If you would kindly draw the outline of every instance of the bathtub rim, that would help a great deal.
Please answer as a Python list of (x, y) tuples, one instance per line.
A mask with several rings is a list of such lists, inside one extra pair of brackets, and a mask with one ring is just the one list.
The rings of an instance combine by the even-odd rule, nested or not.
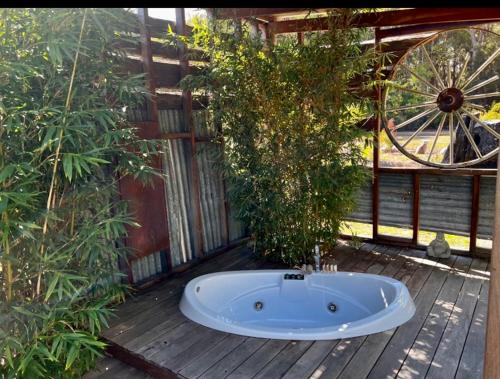
[[(322, 327), (300, 328), (295, 329), (287, 328), (279, 329), (273, 326), (252, 325), (226, 322), (217, 317), (218, 313), (200, 302), (195, 295), (195, 289), (198, 284), (206, 279), (217, 276), (229, 276), (269, 273), (282, 275), (286, 273), (299, 274), (301, 270), (267, 269), (260, 270), (243, 270), (215, 272), (199, 276), (193, 279), (185, 286), (179, 306), (182, 313), (189, 319), (202, 325), (219, 331), (252, 337), (291, 340), (327, 340), (362, 336), (389, 330), (410, 320), (415, 313), (415, 305), (405, 284), (393, 278), (377, 274), (340, 271), (335, 273), (315, 272), (309, 275), (332, 276), (336, 275), (350, 277), (362, 276), (384, 281), (395, 287), (396, 293), (392, 302), (385, 308), (366, 317), (345, 324)], [(338, 328), (346, 326), (343, 330)]]

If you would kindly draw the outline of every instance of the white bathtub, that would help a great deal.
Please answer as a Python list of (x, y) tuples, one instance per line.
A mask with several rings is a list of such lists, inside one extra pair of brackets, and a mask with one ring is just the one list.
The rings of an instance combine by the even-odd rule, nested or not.
[(328, 273), (314, 273), (304, 276), (304, 280), (292, 279), (285, 279), (285, 274), (302, 274), (295, 270), (254, 270), (222, 272), (204, 275), (191, 280), (185, 288), (180, 304), (180, 309), (186, 317), (205, 326), (222, 331), (247, 336), (277, 339), (308, 340), (325, 340), (360, 336), (392, 329), (406, 322), (414, 315), (415, 307), (412, 299), (405, 285), (394, 279), (378, 275), (346, 272)]

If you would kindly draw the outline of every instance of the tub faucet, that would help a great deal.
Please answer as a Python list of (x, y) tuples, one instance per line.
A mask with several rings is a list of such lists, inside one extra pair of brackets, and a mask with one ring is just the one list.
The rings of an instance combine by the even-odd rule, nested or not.
[(316, 244), (314, 249), (315, 271), (315, 272), (319, 272), (321, 271), (320, 267), (320, 249), (318, 244)]

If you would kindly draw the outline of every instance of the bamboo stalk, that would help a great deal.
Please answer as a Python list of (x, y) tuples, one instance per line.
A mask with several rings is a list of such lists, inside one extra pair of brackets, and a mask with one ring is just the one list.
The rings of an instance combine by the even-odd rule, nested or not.
[[(58, 143), (56, 150), (54, 164), (52, 172), (51, 182), (49, 188), (49, 192), (46, 205), (47, 215), (46, 213), (42, 231), (41, 257), (43, 257), (45, 250), (44, 240), (48, 230), (48, 214), (50, 210), (54, 194), (58, 164), (62, 144), (62, 140), (64, 136), (64, 126), (66, 119), (66, 115), (62, 122), (62, 126), (59, 134)], [(67, 112), (70, 109), (71, 97), (80, 49), (87, 15), (87, 9), (85, 9), (82, 21), (77, 48), (75, 55), (75, 59), (73, 63), (72, 71), (67, 95), (65, 103), (65, 108)], [(36, 296), (41, 295), (41, 283), (42, 273), (40, 270), (37, 277)]]
[[(12, 289), (13, 281), (12, 270), (12, 266), (10, 260), (10, 245), (9, 241), (8, 236), (4, 235), (2, 239), (3, 240), (4, 258), (6, 269), (6, 299), (7, 303), (11, 302), (12, 298)], [(7, 212), (2, 212), (2, 222), (8, 225), (8, 216)]]

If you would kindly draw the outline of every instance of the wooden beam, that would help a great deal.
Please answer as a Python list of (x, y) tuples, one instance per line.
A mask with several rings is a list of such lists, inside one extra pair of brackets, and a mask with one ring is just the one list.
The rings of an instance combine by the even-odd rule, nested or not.
[[(192, 112), (192, 96), (190, 91), (182, 91), (182, 105), (185, 123), (191, 135), (191, 156), (192, 160), (191, 164), (192, 186), (192, 195), (194, 210), (195, 232), (195, 256), (200, 257), (204, 255), (204, 247), (202, 225), (201, 196), (199, 170), (197, 162), (196, 145), (196, 134)], [(182, 78), (189, 74), (189, 62), (186, 55), (187, 51), (186, 47), (183, 42), (179, 42), (178, 47), (179, 48), (180, 74)], [(176, 32), (180, 35), (187, 35), (187, 31), (185, 21), (185, 13), (184, 8), (175, 8), (176, 12)]]
[(306, 8), (219, 8), (213, 10), (214, 16), (217, 18), (239, 18), (254, 17), (271, 15), (280, 14), (293, 14), (305, 12), (309, 10)]
[[(418, 8), (411, 9), (359, 14), (353, 20), (351, 27), (384, 27), (388, 26), (419, 25), (441, 23), (476, 21), (483, 21), (500, 20), (500, 8)], [(328, 29), (329, 21), (329, 17), (318, 17), (305, 19), (273, 22), (269, 24), (271, 31), (275, 34), (310, 31), (324, 30)]]
[[(376, 120), (373, 131), (373, 171), (372, 194), (372, 238), (378, 238), (379, 212), (379, 151), (380, 153), (379, 144), (379, 139), (381, 124), (381, 116), (380, 107), (382, 103), (382, 88), (379, 84), (377, 87), (377, 100), (375, 104), (376, 112)], [(380, 39), (378, 35), (379, 31), (379, 27), (375, 31), (375, 48), (378, 52), (380, 49)], [(380, 67), (376, 66), (376, 77), (380, 78)]]
[[(147, 66), (151, 66), (154, 73), (154, 78), (155, 88), (165, 87), (170, 88), (177, 87), (181, 79), (181, 69), (180, 64), (159, 62), (152, 62)], [(136, 74), (143, 73), (143, 68), (144, 66), (141, 60), (128, 58), (125, 62), (123, 69), (127, 72)], [(189, 66), (187, 69), (189, 74), (195, 74), (199, 72), (201, 68), (194, 66)]]
[(420, 207), (420, 176), (417, 172), (413, 172), (413, 205), (412, 210), (413, 214), (412, 221), (413, 232), (412, 239), (412, 243), (416, 245), (418, 244), (419, 221)]
[(414, 172), (418, 173), (422, 175), (438, 175), (461, 176), (472, 176), (476, 175), (487, 176), (494, 176), (498, 173), (496, 169), (482, 169), (464, 168), (452, 169), (430, 168), (401, 167), (383, 167), (379, 168), (379, 173), (396, 174), (410, 174)]
[(480, 193), (480, 176), (475, 174), (472, 178), (472, 186), (471, 209), (470, 236), (469, 250), (473, 257), (476, 251), (477, 235), (478, 229), (479, 215)]
[(450, 29), (466, 27), (482, 25), (484, 24), (498, 22), (498, 19), (489, 19), (491, 20), (471, 21), (448, 22), (444, 23), (423, 24), (399, 27), (381, 30), (381, 38), (386, 38), (405, 35), (428, 32), (437, 31), (441, 31)]
[(153, 60), (152, 59), (152, 55), (151, 42), (149, 28), (147, 24), (148, 16), (147, 8), (138, 8), (138, 17), (140, 21), (140, 31), (141, 53), (142, 62), (140, 72), (145, 72), (146, 82), (146, 86), (151, 95), (151, 99), (148, 103), (148, 106), (151, 113), (152, 122), (158, 122), (158, 113), (156, 103), (156, 80)]
[[(500, 175), (497, 175), (495, 202), (495, 210), (493, 236), (493, 244), (491, 254), (490, 267), (490, 282), (488, 304), (487, 326), (486, 333), (486, 344), (484, 370), (483, 374), (485, 379), (495, 379), (500, 378), (500, 286), (500, 278), (499, 274), (500, 264)], [(500, 171), (500, 154), (497, 165)]]
[(303, 32), (299, 32), (298, 31), (297, 36), (298, 43), (302, 45), (304, 42), (304, 34)]

